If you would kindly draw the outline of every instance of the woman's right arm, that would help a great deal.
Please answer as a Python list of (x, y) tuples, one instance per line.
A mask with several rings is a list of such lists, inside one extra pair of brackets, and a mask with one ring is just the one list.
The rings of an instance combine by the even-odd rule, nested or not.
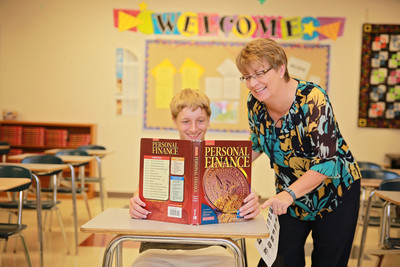
[(134, 194), (129, 203), (129, 213), (132, 218), (137, 219), (146, 219), (149, 213), (150, 212), (143, 208), (147, 205), (140, 199), (139, 194), (139, 189), (137, 189)]

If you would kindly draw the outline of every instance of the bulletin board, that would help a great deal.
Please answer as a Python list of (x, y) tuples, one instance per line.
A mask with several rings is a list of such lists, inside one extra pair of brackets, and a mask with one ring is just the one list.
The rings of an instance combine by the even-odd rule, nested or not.
[[(248, 91), (245, 85), (238, 80), (241, 75), (238, 71), (235, 64), (236, 56), (245, 44), (232, 42), (206, 42), (167, 40), (147, 40), (146, 45), (146, 57), (144, 107), (144, 129), (174, 129), (169, 108), (169, 103), (175, 93), (184, 88), (194, 88), (204, 91), (210, 99), (212, 112), (210, 130), (232, 132), (249, 132), (247, 116), (247, 99)], [(289, 74), (293, 77), (313, 81), (328, 90), (330, 46), (318, 44), (282, 44), (287, 53)]]
[(358, 127), (364, 127), (393, 128), (400, 128), (400, 25), (364, 24), (363, 27), (362, 44), (360, 86), (359, 109), (359, 114)]

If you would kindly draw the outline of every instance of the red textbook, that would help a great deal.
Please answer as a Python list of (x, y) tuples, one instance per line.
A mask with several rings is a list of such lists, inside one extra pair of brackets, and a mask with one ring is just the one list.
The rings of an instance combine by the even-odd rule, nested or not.
[(146, 203), (146, 209), (151, 212), (147, 219), (186, 224), (208, 224), (240, 221), (245, 220), (239, 216), (238, 210), (243, 204), (244, 198), (250, 193), (252, 153), (251, 142), (246, 140), (217, 140), (197, 141), (174, 139), (168, 139), (142, 138), (140, 152), (139, 193), (140, 198)]

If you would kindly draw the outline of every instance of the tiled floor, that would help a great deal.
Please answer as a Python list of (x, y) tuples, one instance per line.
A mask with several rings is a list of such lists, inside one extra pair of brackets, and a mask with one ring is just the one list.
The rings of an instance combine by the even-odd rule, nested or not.
[[(90, 234), (79, 232), (79, 254), (76, 256), (73, 244), (73, 225), (71, 204), (71, 200), (63, 199), (60, 208), (66, 228), (71, 253), (67, 255), (67, 251), (64, 246), (59, 226), (55, 216), (53, 216), (52, 231), (45, 230), (44, 235), (44, 266), (71, 267), (69, 266), (82, 267), (101, 266), (104, 249), (104, 245), (112, 237), (108, 235), (101, 235), (91, 236)], [(24, 216), (23, 220), (29, 227), (23, 232), (28, 242), (28, 247), (33, 266), (39, 266), (39, 248), (37, 238), (36, 211), (24, 210)], [(6, 252), (1, 249), (1, 254), (0, 266), (9, 267), (16, 267), (27, 266), (21, 243), (19, 238), (12, 238), (8, 243)], [(138, 244), (133, 243), (124, 245), (123, 254), (123, 266), (130, 266), (138, 253)], [(258, 261), (260, 257), (254, 246), (255, 239), (247, 239), (248, 262), (249, 267), (257, 266)], [(369, 227), (367, 238), (366, 249), (370, 249), (377, 248), (378, 232), (378, 227)], [(78, 225), (81, 225), (89, 219), (83, 201), (79, 199), (78, 204)], [(116, 198), (108, 198), (108, 207), (113, 208), (124, 208), (128, 203), (128, 199)], [(386, 256), (383, 262), (382, 266), (393, 267), (400, 266), (400, 256)], [(98, 198), (90, 200), (92, 214), (98, 214), (100, 211), (100, 202)], [(364, 267), (375, 266), (376, 257), (372, 256), (365, 256), (362, 265)], [(361, 229), (357, 229), (354, 252), (356, 253), (360, 240)], [(312, 244), (308, 241), (305, 248), (307, 256), (311, 254)], [(357, 261), (355, 255), (350, 261), (348, 266), (353, 267), (357, 266)], [(392, 235), (400, 236), (400, 229), (392, 229)], [(306, 266), (311, 266), (310, 257), (306, 257)], [(5, 213), (0, 213), (1, 219), (5, 218)], [(1, 241), (1, 248), (2, 248), (5, 242)], [(16, 246), (16, 253), (12, 252)]]

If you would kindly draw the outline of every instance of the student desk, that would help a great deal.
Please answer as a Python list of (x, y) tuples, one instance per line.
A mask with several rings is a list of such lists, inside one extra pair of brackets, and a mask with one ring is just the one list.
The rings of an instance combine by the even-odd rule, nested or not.
[[(89, 155), (103, 157), (110, 154), (114, 153), (114, 151), (98, 149), (87, 149), (83, 150), (86, 151)], [(44, 150), (45, 154), (55, 154), (62, 149), (58, 148), (53, 148), (55, 149)]]
[[(371, 206), (371, 199), (374, 194), (379, 197), (385, 200), (386, 201), (385, 206), (385, 210), (388, 205), (392, 203), (398, 205), (400, 205), (400, 192), (396, 191), (373, 190), (370, 195), (368, 201), (367, 208), (364, 220), (363, 228), (361, 238), (360, 245), (360, 249), (358, 257), (358, 262), (357, 266), (360, 267), (362, 259), (366, 236), (368, 226), (369, 216), (369, 210)], [(385, 223), (389, 218), (387, 212), (384, 212), (381, 222), (380, 228), (380, 245), (382, 245), (384, 241)], [(369, 179), (364, 179), (367, 180), (371, 180)], [(378, 185), (376, 188), (379, 187)]]
[(234, 238), (265, 238), (269, 237), (266, 224), (262, 215), (259, 215), (254, 219), (244, 222), (227, 223), (203, 225), (193, 225), (170, 223), (157, 221), (132, 219), (129, 214), (129, 209), (113, 209), (106, 210), (81, 226), (81, 231), (91, 233), (105, 233), (118, 235), (107, 245), (103, 258), (103, 267), (108, 267), (112, 266), (112, 256), (117, 248), (117, 265), (121, 266), (122, 249), (120, 245), (126, 240), (136, 241), (201, 244), (214, 245), (223, 245), (230, 248), (234, 253), (236, 262), (236, 266), (244, 267), (244, 256), (238, 244), (231, 239)]
[(398, 191), (389, 191), (377, 190), (376, 192), (375, 190), (375, 195), (381, 198), (386, 202), (384, 206), (384, 213), (381, 222), (380, 243), (381, 246), (383, 246), (386, 238), (389, 238), (388, 233), (385, 229), (387, 222), (389, 219), (388, 208), (387, 208), (390, 204), (394, 204), (400, 206), (400, 192)]

